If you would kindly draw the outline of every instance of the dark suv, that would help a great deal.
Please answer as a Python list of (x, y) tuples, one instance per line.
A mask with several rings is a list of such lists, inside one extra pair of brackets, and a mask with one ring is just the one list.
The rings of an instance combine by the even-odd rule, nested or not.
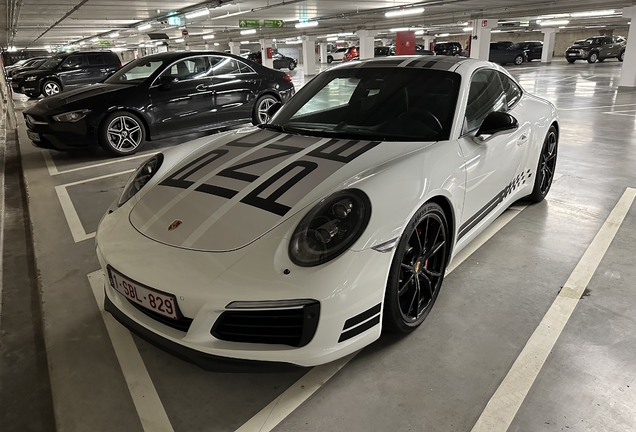
[(100, 82), (122, 66), (118, 55), (110, 51), (86, 51), (60, 54), (50, 58), (37, 69), (18, 73), (13, 77), (12, 88), (14, 92), (23, 93), (30, 97), (37, 97), (41, 94), (48, 96), (55, 94), (67, 89)]
[(434, 51), (436, 55), (459, 56), (462, 51), (462, 47), (460, 43), (456, 42), (438, 42), (440, 43), (435, 43), (434, 47)]
[(607, 58), (616, 58), (620, 61), (623, 62), (626, 45), (626, 40), (619, 36), (595, 36), (582, 41), (575, 42), (575, 44), (569, 47), (566, 52), (566, 58), (569, 63), (573, 63), (577, 60), (587, 60), (589, 63), (602, 62)]

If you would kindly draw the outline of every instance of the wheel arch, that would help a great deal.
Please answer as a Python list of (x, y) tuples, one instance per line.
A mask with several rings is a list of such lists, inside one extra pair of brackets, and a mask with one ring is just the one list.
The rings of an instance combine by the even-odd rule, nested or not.
[(278, 93), (274, 90), (270, 88), (267, 88), (261, 92), (255, 97), (254, 102), (255, 102), (261, 97), (267, 95), (271, 95), (275, 97), (279, 102), (282, 102), (282, 99)]
[(436, 195), (427, 200), (427, 202), (432, 202), (438, 204), (443, 210), (449, 225), (449, 234), (451, 238), (449, 250), (449, 260), (452, 254), (454, 248), (455, 240), (455, 234), (456, 220), (452, 205), (450, 201), (446, 196), (440, 195)]
[(59, 84), (62, 91), (64, 88), (63, 84), (62, 84), (60, 79), (57, 76), (53, 75), (54, 76), (47, 76), (40, 80), (40, 86), (39, 84), (40, 89), (40, 93), (43, 94), (44, 92), (44, 84), (48, 81), (53, 81)]
[(126, 112), (132, 114), (141, 121), (144, 128), (145, 136), (146, 141), (152, 141), (151, 131), (148, 120), (146, 118), (143, 114), (133, 109), (116, 107), (118, 108), (113, 108), (104, 113), (104, 114), (100, 119), (97, 127), (97, 131), (100, 131), (103, 126), (106, 119), (109, 115), (115, 112)]

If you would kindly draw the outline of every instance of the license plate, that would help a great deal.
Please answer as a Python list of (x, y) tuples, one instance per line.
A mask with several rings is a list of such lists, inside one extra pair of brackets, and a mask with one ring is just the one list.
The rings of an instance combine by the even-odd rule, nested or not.
[(109, 268), (109, 273), (111, 286), (127, 298), (137, 304), (147, 309), (172, 319), (178, 319), (177, 310), (177, 305), (175, 296), (150, 289), (131, 280)]
[(39, 142), (40, 140), (40, 135), (37, 133), (27, 130), (27, 135), (30, 140), (34, 142)]

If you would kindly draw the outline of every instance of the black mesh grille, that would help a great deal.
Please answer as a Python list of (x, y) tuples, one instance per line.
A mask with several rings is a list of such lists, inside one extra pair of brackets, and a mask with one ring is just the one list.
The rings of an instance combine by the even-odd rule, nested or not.
[(193, 320), (189, 318), (184, 317), (176, 320), (169, 318), (157, 313), (142, 307), (134, 302), (129, 300), (128, 301), (139, 310), (148, 316), (163, 324), (181, 331), (186, 332), (188, 331)]
[(319, 302), (314, 302), (303, 307), (292, 309), (228, 311), (221, 313), (210, 333), (218, 339), (227, 341), (269, 344), (280, 344), (298, 347), (308, 344), (314, 336), (318, 323), (320, 308)]

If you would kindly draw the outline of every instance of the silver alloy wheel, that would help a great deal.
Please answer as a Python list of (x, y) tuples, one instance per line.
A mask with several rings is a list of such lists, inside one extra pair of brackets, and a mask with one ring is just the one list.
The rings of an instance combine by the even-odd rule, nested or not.
[(593, 63), (597, 61), (598, 59), (598, 55), (595, 53), (591, 53), (589, 59), (591, 63)]
[(258, 118), (260, 125), (266, 123), (270, 118), (267, 112), (271, 106), (273, 106), (277, 101), (272, 97), (264, 97), (259, 103), (257, 108)]
[(523, 62), (523, 57), (521, 56), (517, 56), (514, 61), (515, 65), (521, 65)]
[(143, 138), (143, 132), (140, 124), (137, 119), (136, 119), (131, 116), (121, 115), (112, 119), (107, 128), (108, 144), (114, 149), (120, 152), (125, 153), (132, 152), (137, 149), (141, 143)]
[(59, 84), (53, 81), (50, 81), (45, 83), (44, 88), (44, 92), (46, 96), (49, 96), (60, 93), (61, 90)]

